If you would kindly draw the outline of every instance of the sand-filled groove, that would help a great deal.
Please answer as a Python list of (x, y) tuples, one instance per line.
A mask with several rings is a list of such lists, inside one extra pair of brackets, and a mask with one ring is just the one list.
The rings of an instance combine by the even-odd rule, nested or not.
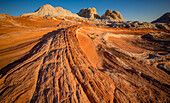
[[(0, 102), (3, 103), (13, 102), (52, 103), (60, 102), (83, 103), (87, 103), (91, 102), (98, 103), (111, 103), (115, 102), (126, 103), (148, 102), (149, 103), (157, 101), (162, 102), (169, 102), (170, 78), (168, 73), (156, 67), (155, 65), (161, 63), (166, 63), (169, 65), (167, 61), (158, 61), (151, 65), (152, 61), (148, 56), (152, 54), (160, 52), (158, 50), (153, 51), (152, 47), (144, 48), (143, 45), (153, 46), (167, 46), (164, 44), (154, 43), (140, 38), (141, 36), (147, 34), (149, 31), (138, 30), (134, 31), (129, 29), (123, 30), (100, 27), (75, 25), (76, 26), (72, 26), (51, 31), (44, 35), (36, 42), (31, 50), (21, 58), (7, 65), (0, 70)], [(107, 33), (111, 33), (117, 35), (121, 34), (126, 36), (120, 37), (108, 37), (108, 39), (104, 39), (104, 37)], [(138, 35), (136, 39), (132, 36), (126, 37), (127, 34), (134, 35)], [(127, 55), (135, 52), (136, 55)], [(164, 60), (169, 57), (163, 56)], [(146, 51), (145, 55), (141, 54)], [(162, 50), (161, 52), (168, 52)], [(125, 47), (129, 46), (129, 48)]]

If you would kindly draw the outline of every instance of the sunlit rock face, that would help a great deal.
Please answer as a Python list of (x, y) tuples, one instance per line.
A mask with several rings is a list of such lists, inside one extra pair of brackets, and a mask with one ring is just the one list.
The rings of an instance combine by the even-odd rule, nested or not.
[(116, 21), (125, 21), (122, 16), (120, 12), (116, 11), (107, 10), (104, 15), (101, 16), (102, 19), (108, 19)]
[(95, 8), (83, 8), (85, 9), (81, 9), (78, 14), (79, 16), (92, 19), (99, 19), (100, 17), (97, 12)]
[[(170, 55), (169, 50), (170, 32), (166, 29), (161, 29), (156, 26), (156, 24), (139, 22), (118, 22), (110, 20), (81, 18), (64, 16), (64, 17), (49, 16), (45, 17), (46, 13), (42, 13), (43, 16), (32, 15), (19, 17), (15, 17), (4, 14), (0, 14), (0, 103), (59, 103), (63, 102), (72, 103), (133, 103), (158, 103), (156, 102), (165, 103), (170, 103), (169, 93), (170, 95), (170, 73), (169, 69), (170, 65), (169, 60)], [(59, 12), (61, 8), (57, 8), (58, 12)], [(53, 7), (48, 5), (53, 10)]]
[(54, 7), (48, 4), (44, 5), (38, 9), (38, 10), (33, 13), (30, 13), (22, 14), (21, 17), (26, 16), (34, 15), (37, 16), (47, 16), (45, 17), (52, 16), (73, 16), (78, 17), (78, 15), (77, 14), (73, 14), (69, 11), (64, 9), (61, 7)]

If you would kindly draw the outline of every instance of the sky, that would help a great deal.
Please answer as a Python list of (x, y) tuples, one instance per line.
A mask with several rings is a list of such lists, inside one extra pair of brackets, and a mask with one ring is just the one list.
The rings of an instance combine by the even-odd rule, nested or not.
[(39, 7), (43, 6), (41, 5), (49, 4), (55, 7), (62, 7), (65, 9), (69, 10), (73, 13), (78, 13), (81, 9), (85, 8), (94, 7), (96, 8), (98, 13), (100, 16), (104, 14), (106, 10), (110, 9), (110, 10), (114, 11), (115, 10), (120, 12), (125, 20), (128, 21), (137, 21), (150, 22), (158, 18), (167, 12), (170, 12), (170, 0), (0, 0), (0, 13), (3, 13), (8, 14), (14, 16), (19, 16), (24, 13), (30, 13), (36, 11)]

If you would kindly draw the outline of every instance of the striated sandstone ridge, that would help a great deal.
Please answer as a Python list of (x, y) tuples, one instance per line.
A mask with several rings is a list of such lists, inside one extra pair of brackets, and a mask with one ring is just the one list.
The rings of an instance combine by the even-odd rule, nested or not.
[[(143, 103), (170, 103), (170, 72), (169, 70), (170, 64), (169, 60), (170, 56), (170, 47), (169, 43), (170, 39), (170, 31), (163, 29), (159, 29), (153, 24), (138, 22), (111, 22), (110, 26), (102, 20), (90, 19), (90, 21), (86, 18), (62, 17), (46, 17), (36, 16), (14, 17), (4, 14), (0, 14), (0, 95), (0, 103), (65, 103)], [(130, 24), (126, 29), (126, 24)], [(117, 25), (117, 27), (112, 27)]]
[(77, 17), (79, 16), (77, 14), (73, 14), (69, 11), (64, 9), (61, 7), (55, 7), (55, 8), (52, 6), (48, 4), (47, 4), (45, 5), (44, 5), (38, 9), (38, 10), (33, 13), (30, 13), (22, 14), (21, 17), (26, 16), (34, 15), (37, 16), (76, 16), (74, 17), (78, 16)]
[(170, 24), (170, 12), (168, 12), (166, 13), (156, 20), (151, 23), (165, 23)]
[(79, 16), (92, 19), (99, 19), (100, 17), (97, 12), (95, 8), (85, 8), (83, 9), (82, 9), (78, 12), (80, 13), (77, 13)]
[(107, 10), (104, 15), (101, 16), (101, 19), (108, 19), (116, 21), (124, 21), (124, 20), (120, 12), (117, 11)]

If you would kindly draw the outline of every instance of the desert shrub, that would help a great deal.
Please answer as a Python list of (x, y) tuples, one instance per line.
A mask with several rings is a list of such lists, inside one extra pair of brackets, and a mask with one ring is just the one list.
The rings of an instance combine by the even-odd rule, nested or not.
[(90, 34), (93, 35), (95, 35), (95, 33)]
[(90, 38), (94, 40), (95, 38), (96, 37), (92, 37)]

